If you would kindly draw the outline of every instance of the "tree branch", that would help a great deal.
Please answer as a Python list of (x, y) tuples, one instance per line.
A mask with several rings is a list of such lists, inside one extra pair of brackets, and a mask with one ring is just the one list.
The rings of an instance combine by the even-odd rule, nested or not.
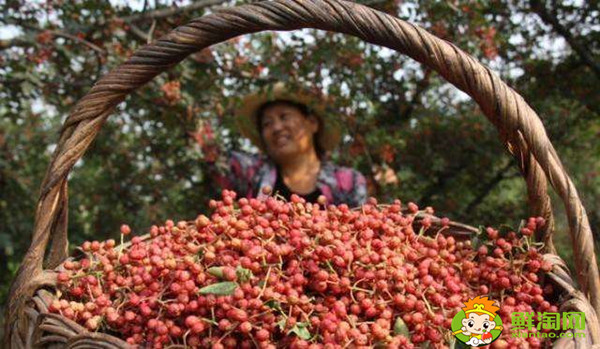
[(100, 54), (104, 55), (108, 52), (105, 50), (98, 46), (86, 40), (74, 35), (59, 31), (50, 31), (50, 32), (53, 36), (60, 37), (74, 41), (82, 44), (95, 51)]
[[(152, 11), (142, 12), (129, 16), (121, 18), (120, 19), (130, 24), (133, 34), (137, 36), (142, 40), (147, 41), (149, 36), (140, 29), (134, 23), (150, 19), (153, 20), (161, 19), (176, 15), (192, 12), (207, 7), (221, 4), (227, 2), (227, 0), (201, 0), (182, 7), (174, 7), (164, 8)], [(23, 35), (9, 40), (0, 40), (0, 51), (14, 47), (28, 47), (36, 45), (35, 40), (28, 40), (27, 35)], [(56, 31), (52, 31), (54, 36), (61, 37), (76, 41), (81, 43), (102, 54), (106, 54), (103, 49), (85, 40), (81, 39), (76, 36), (64, 32)], [(26, 28), (38, 31), (43, 31), (44, 29), (33, 27)], [(22, 26), (22, 24), (17, 24)]]
[[(86, 40), (75, 35), (70, 34), (65, 32), (59, 31), (47, 30), (55, 38), (59, 37), (80, 43), (86, 46), (96, 52), (102, 55), (106, 55), (107, 52), (102, 48)], [(26, 35), (7, 40), (0, 40), (0, 51), (13, 47), (29, 47), (34, 46), (38, 43)], [(45, 30), (43, 29), (31, 26), (23, 26), (26, 28), (31, 30), (41, 32)]]
[[(425, 76), (420, 80), (416, 81), (415, 92), (410, 100), (407, 100), (404, 96), (404, 90), (402, 86), (404, 79), (399, 82), (394, 80), (393, 85), (400, 85), (399, 92), (394, 94), (397, 98), (391, 98), (389, 101), (382, 104), (382, 115), (386, 115), (391, 118), (393, 117), (393, 120), (384, 120), (384, 121), (393, 123), (393, 127), (397, 127), (408, 122), (412, 114), (417, 107), (421, 105), (421, 97), (429, 88), (431, 84), (430, 78), (431, 76), (431, 70), (425, 68), (423, 71)], [(368, 88), (370, 98), (376, 100), (381, 93), (381, 91), (387, 91), (391, 88), (384, 86), (380, 88), (375, 85)]]
[(144, 42), (148, 42), (149, 38), (149, 36), (135, 24), (130, 24), (130, 26), (131, 32)]
[(199, 0), (201, 1), (194, 2), (188, 5), (180, 7), (173, 7), (165, 8), (144, 12), (139, 13), (125, 17), (120, 18), (126, 22), (137, 22), (147, 20), (154, 20), (161, 19), (169, 17), (176, 15), (188, 13), (194, 11), (205, 8), (210, 6), (219, 5), (227, 1), (228, 0)]
[(147, 41), (148, 45), (149, 44), (152, 42), (153, 38), (154, 32), (156, 28), (157, 21), (155, 20), (153, 20), (149, 31), (147, 35), (148, 36)]
[(577, 53), (584, 64), (591, 68), (598, 78), (600, 78), (600, 64), (596, 61), (591, 52), (572, 35), (570, 31), (559, 22), (558, 18), (551, 13), (540, 0), (531, 0), (530, 4), (532, 11), (536, 13), (541, 18), (543, 22), (549, 25), (566, 40), (573, 50)]
[(4, 40), (0, 40), (0, 51), (13, 47), (26, 47), (31, 46), (34, 44), (23, 37), (15, 37), (15, 38)]
[[(468, 214), (484, 201), (484, 200), (492, 191), (495, 187), (505, 179), (512, 177), (512, 175), (508, 175), (507, 173), (514, 164), (514, 160), (510, 160), (504, 167), (499, 170), (493, 178), (481, 187), (482, 189), (480, 193), (473, 199), (461, 213), (461, 216), (464, 217)], [(596, 115), (588, 113), (585, 113), (583, 117), (569, 119), (569, 121), (561, 129), (572, 129), (579, 125), (581, 122), (592, 119)], [(556, 144), (565, 138), (569, 134), (566, 132), (559, 132), (557, 133), (552, 133), (553, 144)]]
[(432, 196), (443, 190), (447, 183), (459, 174), (462, 173), (465, 164), (459, 163), (447, 168), (439, 174), (433, 184), (429, 186), (421, 196), (417, 202), (422, 205), (426, 205)]
[(416, 89), (415, 93), (408, 105), (401, 114), (401, 120), (408, 120), (410, 117), (416, 106), (420, 104), (420, 98), (422, 94), (426, 91), (430, 84), (431, 69), (425, 68), (424, 71), (424, 75), (423, 79), (422, 79), (417, 82)]
[(481, 192), (473, 199), (461, 213), (460, 216), (465, 217), (484, 201), (484, 200), (500, 182), (509, 177), (506, 174), (514, 165), (512, 158), (504, 167), (500, 169), (492, 179), (483, 185)]

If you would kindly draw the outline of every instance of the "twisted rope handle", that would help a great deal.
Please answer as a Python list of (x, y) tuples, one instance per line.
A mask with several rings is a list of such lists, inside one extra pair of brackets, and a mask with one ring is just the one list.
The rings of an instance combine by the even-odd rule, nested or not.
[[(587, 298), (591, 300), (596, 313), (600, 314), (600, 281), (588, 219), (573, 183), (564, 169), (552, 145), (538, 116), (517, 93), (505, 84), (497, 75), (452, 44), (435, 37), (419, 27), (361, 5), (341, 0), (276, 0), (226, 9), (194, 20), (186, 25), (177, 28), (154, 43), (141, 48), (130, 59), (97, 82), (86, 96), (81, 99), (63, 126), (58, 144), (42, 185), (36, 215), (32, 242), (11, 289), (7, 326), (13, 326), (15, 317), (36, 287), (35, 278), (42, 273), (45, 248), (52, 237), (51, 256), (46, 267), (52, 267), (64, 259), (66, 249), (67, 177), (73, 166), (83, 155), (114, 108), (131, 92), (191, 54), (211, 45), (245, 34), (268, 30), (286, 31), (304, 28), (313, 28), (354, 35), (370, 43), (394, 49), (409, 56), (441, 74), (445, 79), (475, 99), (486, 116), (498, 129), (501, 140), (519, 160), (519, 165), (527, 181), (530, 203), (535, 213), (551, 218), (546, 179), (550, 182), (565, 204), (576, 261), (577, 278)], [(541, 238), (549, 244), (551, 239), (549, 230)]]

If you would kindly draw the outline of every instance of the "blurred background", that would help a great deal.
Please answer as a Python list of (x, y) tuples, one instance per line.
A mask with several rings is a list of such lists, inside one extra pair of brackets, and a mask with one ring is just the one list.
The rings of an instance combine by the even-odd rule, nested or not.
[[(117, 237), (120, 224), (127, 223), (140, 235), (153, 224), (173, 220), (192, 219), (207, 209), (208, 200), (220, 194), (207, 175), (207, 161), (230, 149), (257, 151), (239, 136), (231, 114), (231, 104), (255, 88), (276, 80), (299, 81), (335, 97), (331, 103), (345, 126), (344, 142), (332, 156), (336, 163), (358, 169), (368, 178), (369, 194), (386, 203), (396, 198), (436, 208), (436, 215), (475, 226), (517, 225), (528, 216), (526, 187), (514, 160), (501, 144), (496, 131), (469, 97), (409, 58), (345, 35), (309, 30), (290, 32), (267, 32), (237, 38), (196, 53), (128, 97), (105, 124), (102, 132), (70, 175), (69, 238), (73, 246), (87, 240)], [(167, 0), (55, 1), (5, 0), (0, 12), (0, 309), (4, 303), (11, 280), (30, 241), (39, 186), (53, 152), (62, 123), (75, 104), (101, 76), (125, 61), (135, 50), (193, 18), (245, 2), (218, 0), (178, 1)], [(426, 28), (430, 32), (453, 43), (493, 69), (536, 110), (584, 202), (598, 246), (600, 225), (600, 22), (598, 1), (489, 0), (471, 1), (362, 0), (364, 4)], [(561, 202), (553, 195), (557, 220), (556, 243), (559, 253), (573, 267), (572, 251)]]

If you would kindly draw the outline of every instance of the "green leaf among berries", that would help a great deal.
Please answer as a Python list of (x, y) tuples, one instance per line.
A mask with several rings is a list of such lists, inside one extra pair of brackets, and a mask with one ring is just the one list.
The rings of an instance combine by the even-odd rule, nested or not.
[(302, 323), (298, 323), (287, 333), (292, 333), (296, 334), (299, 338), (306, 340), (310, 339), (312, 336), (308, 329), (307, 330), (308, 325), (307, 323), (301, 322)]
[(398, 317), (395, 322), (394, 327), (394, 334), (397, 335), (402, 335), (408, 338), (410, 337), (410, 335), (408, 327), (401, 317)]
[(236, 272), (237, 280), (242, 283), (250, 281), (250, 279), (254, 276), (251, 270), (239, 266), (236, 268)]
[(232, 295), (235, 290), (238, 286), (236, 282), (221, 282), (202, 287), (198, 292), (202, 294), (227, 295)]
[(276, 324), (282, 332), (285, 328), (285, 326), (287, 322), (285, 318), (282, 318), (281, 320), (276, 323)]
[(272, 299), (266, 302), (265, 301), (265, 305), (272, 309), (274, 309), (280, 311), (282, 310), (280, 302)]
[(220, 279), (224, 278), (223, 277), (223, 267), (211, 267), (207, 269), (207, 271), (208, 273)]

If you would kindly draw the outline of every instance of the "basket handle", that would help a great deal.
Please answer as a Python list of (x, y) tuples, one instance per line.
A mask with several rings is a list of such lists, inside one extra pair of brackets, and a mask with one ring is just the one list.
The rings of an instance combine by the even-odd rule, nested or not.
[[(519, 160), (519, 165), (528, 183), (530, 204), (537, 212), (551, 218), (546, 177), (563, 202), (567, 213), (577, 267), (577, 278), (585, 294), (590, 300), (596, 312), (600, 314), (600, 283), (592, 236), (587, 216), (574, 186), (549, 140), (539, 118), (518, 93), (505, 84), (496, 74), (454, 45), (432, 35), (419, 27), (365, 6), (342, 0), (274, 0), (225, 9), (213, 14), (201, 17), (175, 29), (155, 42), (141, 48), (127, 61), (100, 79), (77, 104), (63, 126), (58, 144), (42, 184), (37, 208), (32, 242), (12, 286), (9, 301), (9, 322), (35, 287), (33, 280), (42, 273), (44, 253), (50, 239), (52, 239), (51, 256), (48, 266), (53, 266), (64, 258), (66, 247), (67, 177), (73, 166), (83, 155), (114, 108), (130, 93), (193, 53), (211, 45), (245, 34), (268, 30), (287, 31), (304, 28), (313, 28), (353, 35), (371, 43), (387, 47), (409, 56), (441, 74), (445, 79), (472, 97), (480, 106), (486, 116), (498, 129), (501, 140)], [(550, 232), (542, 238), (550, 243)]]

